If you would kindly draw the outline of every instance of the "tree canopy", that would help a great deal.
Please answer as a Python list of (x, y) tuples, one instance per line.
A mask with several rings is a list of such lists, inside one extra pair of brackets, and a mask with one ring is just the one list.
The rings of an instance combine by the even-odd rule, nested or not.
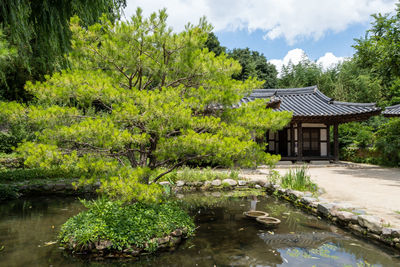
[(88, 27), (76, 16), (71, 20), (72, 42), (73, 52), (68, 56), (71, 68), (46, 77), (44, 82), (27, 83), (26, 90), (35, 97), (31, 105), (24, 105), (13, 102), (0, 102), (0, 120), (10, 125), (24, 121), (35, 134), (33, 138), (24, 142), (17, 150), (25, 159), (25, 165), (46, 168), (57, 166), (64, 169), (75, 169), (84, 173), (80, 183), (102, 182), (102, 190), (111, 196), (121, 198), (126, 201), (137, 200), (157, 201), (161, 189), (154, 182), (181, 165), (194, 160), (208, 164), (224, 166), (253, 166), (257, 164), (272, 164), (279, 159), (264, 152), (265, 144), (256, 143), (255, 139), (261, 139), (267, 130), (278, 130), (290, 122), (291, 114), (274, 112), (266, 107), (265, 100), (258, 100), (239, 107), (234, 106), (243, 97), (262, 84), (254, 78), (241, 81), (230, 78), (241, 71), (239, 63), (223, 53), (217, 56), (204, 47), (211, 26), (202, 18), (198, 25), (187, 25), (185, 30), (175, 34), (166, 24), (167, 15), (164, 9), (145, 18), (139, 8), (131, 20), (114, 23), (104, 16), (100, 22)]
[(256, 77), (260, 80), (264, 80), (264, 84), (262, 84), (261, 88), (276, 88), (277, 84), (277, 71), (274, 65), (268, 62), (264, 55), (256, 51), (252, 51), (248, 48), (242, 49), (236, 48), (228, 53), (229, 57), (233, 58), (239, 61), (242, 67), (242, 69), (240, 73), (233, 75), (233, 78), (239, 80), (245, 80), (251, 77)]
[(373, 19), (372, 26), (366, 33), (365, 38), (356, 39), (356, 44), (353, 46), (356, 50), (355, 57), (360, 68), (367, 69), (376, 77), (380, 79), (383, 89), (383, 98), (390, 104), (395, 104), (400, 103), (400, 19), (400, 3), (397, 3), (396, 14), (376, 14), (372, 15)]
[(0, 3), (0, 27), (8, 43), (16, 51), (16, 55), (7, 67), (0, 70), (0, 97), (11, 100), (26, 100), (30, 98), (22, 88), (27, 80), (43, 80), (44, 75), (52, 73), (66, 67), (67, 62), (63, 56), (70, 51), (70, 43), (71, 33), (69, 29), (69, 20), (74, 15), (79, 15), (82, 21), (85, 26), (95, 23), (104, 12), (112, 22), (119, 17), (121, 8), (126, 5), (126, 0), (97, 0), (87, 1), (73, 0), (69, 1), (57, 0), (30, 1), (26, 0), (2, 0)]

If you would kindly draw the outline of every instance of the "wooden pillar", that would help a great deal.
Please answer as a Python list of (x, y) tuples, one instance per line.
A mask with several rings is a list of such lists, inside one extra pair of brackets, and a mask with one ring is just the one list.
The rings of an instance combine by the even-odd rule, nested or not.
[(302, 127), (302, 123), (297, 123), (298, 142), (298, 152), (297, 157), (299, 161), (302, 161), (303, 159), (303, 140)]
[(331, 156), (331, 152), (330, 150), (331, 146), (330, 139), (330, 124), (327, 124), (327, 138), (326, 136), (327, 140), (327, 154), (329, 160)]
[(336, 123), (332, 126), (334, 126), (334, 134), (333, 132), (334, 136), (334, 159), (335, 161), (339, 161), (339, 148), (338, 131), (338, 123)]
[(291, 143), (291, 147), (290, 149), (291, 153), (291, 157), (294, 157), (295, 155), (295, 139), (294, 126), (292, 122), (290, 125), (290, 131)]

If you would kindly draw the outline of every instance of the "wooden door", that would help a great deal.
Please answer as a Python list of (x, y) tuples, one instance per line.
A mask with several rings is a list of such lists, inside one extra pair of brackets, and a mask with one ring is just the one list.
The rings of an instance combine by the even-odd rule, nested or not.
[(303, 128), (303, 156), (320, 156), (320, 129), (318, 128)]

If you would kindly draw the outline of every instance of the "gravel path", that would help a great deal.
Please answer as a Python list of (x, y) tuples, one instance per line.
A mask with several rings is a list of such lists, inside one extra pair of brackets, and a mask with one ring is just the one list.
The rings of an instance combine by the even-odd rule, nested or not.
[[(312, 166), (308, 169), (311, 177), (325, 192), (320, 196), (331, 202), (346, 202), (360, 208), (365, 209), (368, 214), (376, 215), (385, 219), (390, 222), (393, 226), (400, 227), (400, 168), (385, 168), (373, 165), (359, 164), (351, 164), (353, 165), (331, 166)], [(241, 175), (250, 179), (265, 179), (268, 169), (259, 168), (257, 173), (253, 172), (251, 173), (245, 172)], [(288, 166), (280, 167), (278, 165), (277, 169), (282, 175), (289, 170)]]

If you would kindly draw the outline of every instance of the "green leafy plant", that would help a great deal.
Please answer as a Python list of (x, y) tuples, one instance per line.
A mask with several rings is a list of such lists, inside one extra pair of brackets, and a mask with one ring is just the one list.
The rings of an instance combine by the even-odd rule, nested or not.
[(295, 170), (291, 170), (283, 176), (281, 178), (281, 187), (300, 191), (304, 191), (317, 192), (318, 188), (316, 184), (311, 181), (311, 177), (307, 174), (307, 167), (305, 166), (300, 167), (302, 168), (296, 168)]
[(60, 178), (71, 179), (80, 177), (82, 175), (79, 172), (70, 170), (64, 170), (57, 168), (48, 169), (38, 168), (33, 168), (31, 169), (12, 169), (0, 170), (0, 182), (10, 182), (25, 181), (29, 181), (37, 179), (56, 179)]
[[(140, 203), (126, 205), (119, 201), (111, 201), (104, 198), (96, 200), (88, 201), (82, 200), (82, 202), (88, 210), (82, 212), (68, 220), (62, 227), (59, 236), (60, 242), (68, 248), (78, 250), (100, 240), (110, 241), (113, 249), (121, 251), (126, 248), (134, 246), (140, 248), (145, 248), (147, 243), (152, 239), (158, 237), (163, 237), (170, 234), (177, 229), (184, 229), (190, 237), (195, 229), (194, 223), (190, 216), (174, 202), (169, 202), (157, 205)], [(155, 246), (149, 246), (147, 250), (156, 250)]]

